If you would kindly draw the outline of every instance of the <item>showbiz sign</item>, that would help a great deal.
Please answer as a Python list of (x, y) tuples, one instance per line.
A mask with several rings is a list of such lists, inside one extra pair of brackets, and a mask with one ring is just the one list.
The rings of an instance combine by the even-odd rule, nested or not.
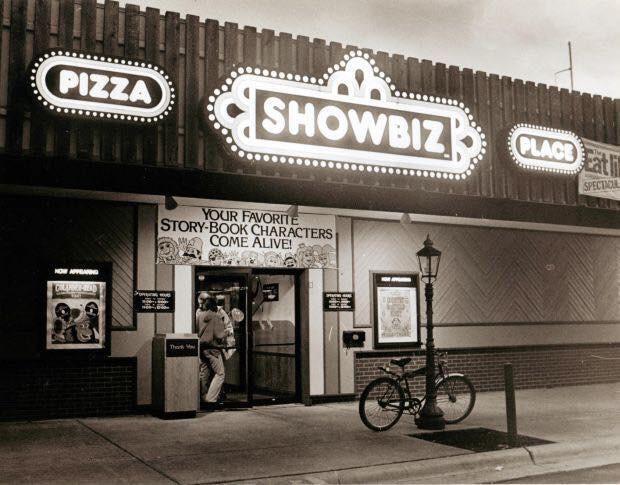
[(223, 141), (231, 154), (241, 160), (380, 173), (462, 180), (469, 176), (486, 151), (485, 135), (463, 103), (443, 97), (399, 92), (368, 54), (351, 50), (321, 78), (250, 67), (240, 67), (230, 73), (221, 86), (204, 101), (203, 112), (207, 123)]

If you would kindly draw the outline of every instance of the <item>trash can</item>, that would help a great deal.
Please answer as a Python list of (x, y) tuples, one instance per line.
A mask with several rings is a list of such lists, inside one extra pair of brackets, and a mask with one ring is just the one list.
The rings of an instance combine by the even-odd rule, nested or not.
[(196, 334), (156, 334), (153, 339), (152, 348), (152, 402), (153, 414), (164, 419), (170, 419), (191, 418), (195, 417), (199, 404), (199, 342)]

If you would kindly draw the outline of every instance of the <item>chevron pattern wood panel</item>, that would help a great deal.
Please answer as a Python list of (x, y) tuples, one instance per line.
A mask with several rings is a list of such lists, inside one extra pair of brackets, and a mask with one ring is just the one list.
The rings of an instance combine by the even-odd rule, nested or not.
[(355, 220), (353, 240), (354, 260), (354, 279), (356, 295), (356, 326), (371, 325), (369, 271), (418, 270), (415, 252), (421, 248), (427, 233), (442, 252), (439, 277), (435, 285), (434, 311), (436, 323), (562, 322), (577, 321), (620, 321), (620, 238), (586, 235), (429, 224), (412, 224), (406, 227), (396, 222)]
[(72, 201), (60, 199), (43, 200), (39, 199), (6, 199), (0, 204), (2, 216), (3, 235), (0, 239), (0, 251), (14, 256), (4, 261), (5, 270), (2, 274), (11, 276), (11, 282), (0, 297), (0, 323), (3, 328), (12, 328), (23, 332), (30, 324), (35, 331), (41, 319), (38, 309), (31, 304), (32, 295), (41, 295), (40, 282), (35, 272), (51, 261), (113, 261), (112, 300), (112, 328), (130, 328), (134, 326), (133, 309), (135, 212), (135, 207), (87, 201)]

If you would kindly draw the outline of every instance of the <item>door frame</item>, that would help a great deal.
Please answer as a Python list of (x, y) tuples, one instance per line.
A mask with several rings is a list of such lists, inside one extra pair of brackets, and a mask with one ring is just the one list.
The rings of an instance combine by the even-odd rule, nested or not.
[[(298, 403), (302, 402), (303, 387), (302, 382), (302, 332), (301, 325), (302, 321), (301, 304), (301, 279), (304, 272), (303, 268), (273, 268), (251, 267), (208, 266), (194, 265), (193, 270), (193, 293), (197, 291), (196, 285), (197, 271), (206, 272), (209, 277), (228, 276), (244, 278), (246, 288), (245, 299), (246, 312), (250, 317), (246, 320), (245, 343), (245, 350), (243, 371), (245, 372), (247, 406), (290, 403), (294, 402)], [(294, 279), (295, 295), (294, 294), (295, 306), (295, 391), (293, 399), (282, 399), (275, 402), (268, 400), (255, 400), (253, 394), (254, 383), (253, 364), (253, 331), (249, 285), (252, 275), (292, 275)], [(193, 301), (193, 309), (195, 314), (197, 303), (194, 296)], [(194, 319), (193, 327), (196, 331)]]

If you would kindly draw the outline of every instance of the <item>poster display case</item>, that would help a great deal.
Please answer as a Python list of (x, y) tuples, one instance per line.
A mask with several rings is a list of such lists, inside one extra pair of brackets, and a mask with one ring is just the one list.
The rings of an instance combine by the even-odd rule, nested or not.
[(374, 349), (419, 347), (421, 345), (420, 328), (419, 277), (417, 273), (402, 273), (398, 272), (386, 273), (376, 273), (371, 273), (373, 306), (374, 344)]
[(52, 264), (48, 266), (45, 282), (45, 316), (44, 349), (47, 354), (76, 355), (93, 354), (109, 355), (110, 347), (111, 281), (112, 263), (87, 263), (70, 263)]

